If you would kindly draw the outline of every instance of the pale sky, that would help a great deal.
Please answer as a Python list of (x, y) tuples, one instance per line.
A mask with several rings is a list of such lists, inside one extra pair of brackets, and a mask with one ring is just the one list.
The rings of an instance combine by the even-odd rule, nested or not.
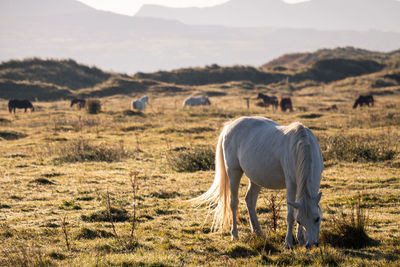
[[(97, 9), (104, 10), (127, 15), (134, 15), (139, 9), (143, 4), (154, 4), (167, 6), (174, 7), (202, 7), (211, 6), (230, 1), (228, 0), (77, 0)], [(291, 3), (295, 3), (309, 1), (307, 0), (284, 0), (284, 2)]]

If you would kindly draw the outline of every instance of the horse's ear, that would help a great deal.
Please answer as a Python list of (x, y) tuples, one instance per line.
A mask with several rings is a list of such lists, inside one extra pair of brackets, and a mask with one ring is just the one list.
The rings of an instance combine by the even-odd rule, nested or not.
[(296, 209), (299, 209), (300, 207), (300, 203), (296, 202), (289, 201), (286, 203)]
[(316, 199), (318, 204), (320, 201), (322, 196), (322, 192), (320, 192), (317, 196)]

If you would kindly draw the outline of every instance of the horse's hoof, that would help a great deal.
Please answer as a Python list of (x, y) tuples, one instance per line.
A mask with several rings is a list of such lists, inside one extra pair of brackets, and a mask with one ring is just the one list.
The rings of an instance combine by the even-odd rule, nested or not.
[(232, 236), (231, 239), (231, 241), (238, 241), (238, 236)]

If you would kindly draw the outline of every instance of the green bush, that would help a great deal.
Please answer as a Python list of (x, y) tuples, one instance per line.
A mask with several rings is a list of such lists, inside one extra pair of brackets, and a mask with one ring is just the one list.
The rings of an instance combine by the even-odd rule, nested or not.
[(356, 136), (352, 136), (346, 137), (342, 135), (339, 135), (326, 138), (319, 138), (325, 161), (326, 160), (334, 159), (347, 161), (352, 162), (358, 162), (362, 161), (373, 162), (390, 160), (394, 159), (396, 152), (395, 150), (391, 149), (390, 145), (386, 143), (382, 140), (378, 140), (366, 137)]
[(194, 147), (196, 148), (185, 149), (172, 153), (172, 155), (168, 157), (168, 163), (172, 169), (178, 172), (191, 172), (213, 170), (215, 167), (215, 153), (212, 149), (208, 148), (200, 147)]

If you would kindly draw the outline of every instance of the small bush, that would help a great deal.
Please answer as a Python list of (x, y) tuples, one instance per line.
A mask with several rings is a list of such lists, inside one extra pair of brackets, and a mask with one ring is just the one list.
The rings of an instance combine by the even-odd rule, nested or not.
[(123, 209), (120, 209), (112, 207), (110, 210), (112, 221), (110, 217), (107, 209), (97, 211), (93, 213), (88, 216), (84, 215), (81, 216), (82, 220), (88, 222), (112, 222), (110, 221), (117, 222), (124, 222), (129, 220), (129, 217), (127, 211)]
[(88, 228), (84, 227), (83, 227), (76, 236), (76, 239), (86, 239), (105, 238), (111, 237), (115, 236), (111, 233), (103, 230), (95, 229), (97, 230), (92, 230)]
[(379, 143), (379, 141), (361, 137), (359, 136), (354, 136), (346, 137), (342, 135), (325, 138), (320, 138), (320, 142), (323, 153), (325, 160), (335, 159), (353, 162), (367, 161), (368, 162), (372, 161), (373, 162), (391, 160), (395, 158), (396, 152), (390, 148), (388, 144), (383, 143)]
[(1, 131), (0, 134), (0, 141), (1, 139), (10, 140), (16, 140), (22, 138), (27, 137), (27, 135), (22, 133), (11, 131)]
[(347, 214), (342, 211), (338, 216), (332, 217), (331, 226), (329, 230), (325, 230), (321, 232), (320, 239), (325, 243), (327, 243), (335, 247), (350, 248), (354, 248), (356, 249), (365, 247), (373, 244), (375, 242), (366, 234), (366, 229), (368, 225), (368, 218), (364, 209), (361, 204), (361, 196), (357, 196), (356, 203), (352, 205), (352, 209), (350, 214)]
[(237, 244), (229, 248), (226, 253), (229, 256), (233, 258), (242, 258), (246, 257), (255, 256), (257, 253), (253, 250), (245, 246)]
[(88, 112), (90, 114), (97, 114), (101, 112), (101, 102), (97, 99), (88, 99), (86, 102), (87, 113)]
[(178, 172), (189, 172), (204, 171), (211, 170), (215, 168), (215, 153), (212, 149), (208, 148), (197, 147), (195, 148), (187, 149), (178, 151), (172, 154), (168, 159), (169, 164), (172, 169)]
[(88, 140), (84, 139), (78, 139), (72, 141), (65, 145), (59, 148), (55, 146), (54, 150), (50, 149), (49, 153), (55, 153), (61, 156), (56, 160), (63, 162), (74, 162), (97, 161), (101, 161), (110, 162), (119, 161), (122, 159), (131, 155), (130, 152), (125, 149), (122, 143), (116, 146), (107, 146), (104, 144), (97, 145), (91, 144)]

